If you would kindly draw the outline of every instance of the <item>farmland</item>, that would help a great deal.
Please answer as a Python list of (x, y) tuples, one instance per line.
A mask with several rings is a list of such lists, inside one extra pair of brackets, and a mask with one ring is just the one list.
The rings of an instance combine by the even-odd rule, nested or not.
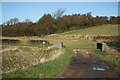
[[(53, 34), (43, 37), (35, 37), (37, 36), (29, 37), (4, 37), (3, 35), (2, 39), (13, 39), (18, 40), (21, 42), (19, 43), (3, 43), (2, 48), (3, 48), (2, 50), (3, 64), (2, 62), (3, 67), (2, 69), (5, 73), (3, 74), (3, 78), (14, 78), (12, 77), (19, 78), (54, 78), (58, 77), (60, 73), (61, 73), (66, 69), (70, 62), (71, 58), (73, 55), (72, 49), (75, 48), (88, 48), (92, 49), (95, 53), (97, 55), (98, 55), (111, 66), (118, 70), (120, 67), (118, 64), (119, 60), (117, 61), (114, 60), (120, 55), (112, 55), (108, 53), (104, 52), (99, 51), (101, 50), (96, 49), (96, 42), (94, 42), (91, 40), (81, 38), (81, 36), (92, 35), (117, 35), (118, 33), (118, 25), (114, 25), (106, 24), (107, 25), (96, 26), (83, 29), (66, 32), (65, 33)], [(63, 42), (64, 47), (61, 49), (56, 49), (52, 50), (47, 53), (43, 50), (43, 47), (41, 43), (31, 43), (28, 41), (33, 40), (42, 40), (43, 38), (48, 41), (51, 45), (53, 44), (57, 44)], [(57, 57), (53, 59), (49, 60), (52, 56), (56, 55), (59, 53), (61, 54)], [(44, 56), (45, 57), (47, 61), (43, 62), (41, 62), (41, 60)], [(51, 46), (49, 45), (45, 45), (45, 47)], [(50, 56), (47, 56), (47, 54), (50, 54)], [(7, 50), (8, 49), (10, 50)], [(13, 49), (15, 50), (12, 50)]]

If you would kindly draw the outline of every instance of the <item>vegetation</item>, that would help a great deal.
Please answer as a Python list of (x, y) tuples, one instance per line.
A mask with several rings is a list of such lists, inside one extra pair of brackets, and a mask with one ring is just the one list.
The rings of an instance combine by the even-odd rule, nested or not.
[(32, 66), (24, 70), (18, 70), (11, 73), (10, 73), (3, 75), (3, 78), (7, 77), (11, 78), (15, 77), (13, 78), (54, 78), (60, 74), (62, 70), (62, 72), (63, 72), (69, 63), (72, 55), (70, 54), (72, 53), (68, 53), (72, 51), (70, 51), (66, 53), (65, 51), (65, 54), (63, 54), (58, 58), (54, 60), (52, 60), (48, 62), (42, 63), (37, 64), (39, 65)]
[[(115, 61), (117, 57), (117, 54), (116, 56), (114, 55), (108, 54), (110, 53), (101, 52), (100, 50), (96, 49), (96, 43), (94, 43), (90, 40), (87, 40), (79, 38), (72, 38), (70, 37), (66, 38), (66, 36), (60, 35), (57, 34), (56, 36), (52, 36), (52, 37), (47, 36), (44, 38), (50, 42), (55, 44), (60, 42), (63, 41), (63, 42), (65, 46), (65, 48), (62, 48), (65, 50), (64, 54), (63, 54), (57, 58), (53, 60), (43, 63), (40, 63), (36, 65), (30, 67), (23, 70), (17, 70), (10, 73), (4, 74), (3, 73), (3, 78), (11, 77), (11, 78), (15, 77), (13, 78), (54, 78), (58, 77), (60, 73), (61, 73), (66, 69), (70, 62), (72, 55), (73, 57), (73, 53), (72, 49), (75, 48), (91, 48), (96, 54), (97, 55), (98, 55), (113, 67), (115, 67), (116, 71), (117, 69), (118, 71), (120, 66), (118, 65), (118, 61)], [(31, 51), (28, 51), (29, 54), (31, 54)], [(63, 40), (60, 39), (64, 38)], [(40, 52), (39, 54), (41, 54)], [(59, 37), (56, 37), (57, 36)]]
[(119, 41), (116, 41), (112, 42), (106, 42), (108, 46), (109, 46), (119, 51), (120, 51), (120, 42)]
[[(34, 46), (34, 44), (29, 45), (25, 46), (25, 44), (21, 43), (17, 44), (9, 43), (3, 43), (2, 58), (2, 64), (3, 62), (2, 66), (3, 66), (2, 68), (3, 74), (6, 74), (14, 71), (23, 70), (30, 67), (39, 64), (37, 63), (41, 63), (41, 59), (47, 60), (47, 59), (51, 58), (52, 55), (54, 55), (55, 51), (59, 51), (56, 49), (52, 50), (45, 52), (47, 51), (44, 51), (41, 45)], [(45, 48), (47, 47), (45, 44)], [(48, 55), (49, 53), (49, 57)]]
[[(12, 72), (5, 74), (3, 74), (3, 78), (7, 78), (9, 77), (14, 78), (12, 77), (17, 78), (55, 78), (57, 77), (66, 69), (70, 62), (72, 55), (73, 57), (73, 53), (72, 49), (75, 48), (91, 48), (96, 54), (97, 55), (98, 55), (113, 67), (117, 70), (119, 70), (120, 66), (118, 64), (119, 60), (116, 61), (116, 60), (118, 57), (118, 55), (114, 55), (107, 53), (99, 51), (101, 50), (96, 49), (96, 43), (92, 42), (92, 40), (83, 39), (82, 40), (80, 36), (76, 35), (71, 36), (71, 35), (55, 34), (53, 35), (49, 35), (43, 38), (48, 41), (52, 44), (56, 44), (62, 42), (63, 42), (64, 46), (66, 47), (62, 49), (66, 50), (65, 51), (64, 54), (60, 55), (59, 57), (55, 59), (44, 63), (40, 63), (36, 65), (32, 66), (29, 67), (23, 70), (16, 70)], [(27, 39), (24, 41), (23, 39), (24, 37), (3, 37), (4, 38), (9, 38), (22, 40), (24, 42), (27, 40), (27, 41), (31, 40), (35, 39), (34, 38), (38, 40), (43, 39), (39, 37), (25, 37)], [(27, 49), (26, 48), (22, 48), (22, 49), (26, 49), (25, 50), (23, 54), (26, 54), (26, 50), (27, 51), (27, 55), (29, 54), (33, 54), (31, 53), (35, 50), (31, 51), (28, 46)], [(30, 46), (33, 48), (35, 48), (32, 45)], [(38, 53), (38, 55), (40, 54), (42, 53)], [(80, 32), (82, 31), (80, 30), (79, 30)], [(30, 50), (27, 50), (28, 48)], [(98, 28), (97, 26), (96, 28)], [(77, 36), (79, 37), (76, 37)], [(7, 44), (6, 45), (7, 47)]]
[[(119, 17), (117, 17), (111, 16), (109, 20), (107, 16), (99, 16), (93, 17), (90, 12), (85, 14), (81, 14), (63, 15), (65, 11), (65, 9), (58, 9), (52, 16), (49, 14), (45, 14), (37, 21), (39, 22), (34, 23), (27, 19), (23, 22), (19, 22), (19, 19), (15, 18), (12, 19), (6, 22), (2, 25), (2, 32), (3, 36), (2, 38), (6, 41), (2, 44), (3, 50), (2, 56), (3, 66), (2, 70), (9, 73), (6, 73), (2, 74), (3, 78), (55, 78), (57, 77), (66, 69), (70, 62), (72, 55), (73, 57), (73, 53), (72, 49), (75, 48), (90, 48), (98, 55), (102, 58), (117, 70), (120, 66), (118, 65), (119, 59), (116, 61), (118, 57), (118, 55), (113, 55), (108, 53), (102, 52), (101, 51), (96, 49), (96, 43), (91, 40), (84, 39), (80, 36), (91, 35), (117, 35), (118, 33), (118, 25), (115, 25), (119, 23), (118, 21)], [(44, 51), (41, 43), (43, 38), (45, 39), (48, 44), (44, 46), (46, 47), (52, 44), (57, 44), (61, 42), (63, 42), (64, 48), (62, 49), (57, 49), (49, 51), (48, 53)], [(63, 49), (63, 54), (56, 58), (55, 59), (44, 62), (40, 62), (42, 57), (48, 59), (55, 54), (55, 51), (59, 51), (58, 50), (62, 51)], [(116, 43), (115, 45), (110, 43), (110, 46), (119, 47), (119, 44)], [(14, 42), (13, 40), (17, 40), (19, 42), (17, 43), (12, 43), (11, 40)], [(46, 57), (49, 53), (50, 57)]]
[(109, 24), (103, 24), (105, 25), (94, 26), (96, 27), (91, 27), (84, 29), (76, 30), (63, 33), (65, 35), (110, 35), (110, 36), (114, 35), (118, 35), (118, 25), (112, 24), (113, 25)]
[[(72, 55), (73, 57), (72, 48), (75, 48), (76, 45), (76, 48), (81, 46), (78, 45), (84, 45), (82, 46), (85, 48), (89, 48), (92, 46), (88, 44), (91, 44), (91, 41), (87, 40), (79, 40), (77, 42), (81, 41), (81, 43), (77, 44), (77, 45), (72, 43), (74, 40), (71, 38), (69, 38), (69, 43), (67, 38), (66, 39), (62, 40), (64, 44), (66, 47), (62, 49), (66, 49), (65, 50), (64, 54), (63, 54), (56, 59), (54, 60), (49, 61), (45, 63), (39, 63), (38, 65), (32, 66), (24, 70), (17, 70), (7, 74), (3, 74), (4, 79), (6, 76), (6, 78), (9, 77), (14, 78), (12, 77), (19, 78), (53, 78), (51, 77), (55, 78), (56, 77), (62, 72), (66, 69), (70, 62)], [(52, 43), (57, 43), (61, 42), (61, 38), (59, 37), (56, 41), (56, 37), (55, 36), (51, 38), (49, 36), (44, 38), (48, 40), (48, 41), (52, 41)], [(31, 52), (32, 51), (29, 51), (29, 55)], [(87, 41), (89, 42), (87, 43), (85, 43)], [(71, 41), (72, 44), (70, 44)], [(67, 41), (68, 43), (66, 43)], [(85, 44), (83, 44), (84, 42)], [(52, 39), (53, 38), (55, 39)]]
[(67, 15), (63, 15), (63, 14), (65, 11), (65, 9), (61, 9), (63, 8), (59, 9), (51, 16), (50, 14), (45, 14), (39, 19), (37, 23), (34, 23), (32, 22), (28, 19), (27, 19), (23, 22), (19, 22), (19, 19), (15, 18), (11, 19), (8, 21), (2, 24), (2, 35), (4, 36), (8, 36), (10, 37), (15, 36), (13, 37), (18, 36), (42, 36), (55, 33), (62, 33), (66, 31), (81, 29), (90, 27), (98, 25), (107, 24), (118, 24), (119, 22), (118, 23), (119, 16), (117, 17), (111, 16), (109, 20), (107, 16), (99, 16), (93, 17), (91, 14), (91, 12), (89, 12), (85, 14), (77, 14)]
[(119, 76), (120, 76), (120, 69), (119, 71), (120, 65), (119, 66), (120, 61), (120, 57), (119, 59), (120, 54), (111, 54), (106, 52), (102, 52), (98, 50), (95, 50), (95, 53), (103, 60), (108, 64), (114, 69), (117, 71)]

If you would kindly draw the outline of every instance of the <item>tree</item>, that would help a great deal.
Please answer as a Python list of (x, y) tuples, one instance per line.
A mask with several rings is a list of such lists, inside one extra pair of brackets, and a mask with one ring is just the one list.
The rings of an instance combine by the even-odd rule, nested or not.
[(10, 21), (7, 21), (6, 24), (7, 26), (11, 25)]
[(5, 21), (2, 25), (2, 26), (6, 26), (6, 22)]
[(43, 25), (44, 23), (44, 25), (48, 23), (50, 23), (54, 20), (53, 19), (50, 14), (45, 14), (38, 20), (38, 24), (39, 24)]
[(6, 22), (7, 25), (14, 25), (18, 23), (19, 21), (19, 19), (15, 17)]
[(52, 17), (55, 19), (59, 19), (64, 13), (66, 9), (64, 8), (65, 9), (61, 8), (59, 9), (54, 13), (53, 13)]
[(10, 25), (14, 25), (14, 19), (10, 19)]
[(25, 19), (26, 24), (27, 23), (31, 22), (30, 19)]
[(18, 23), (19, 21), (19, 19), (15, 17), (14, 17), (13, 21), (14, 25)]
[(88, 12), (87, 15), (87, 19), (91, 20), (92, 19), (91, 12)]

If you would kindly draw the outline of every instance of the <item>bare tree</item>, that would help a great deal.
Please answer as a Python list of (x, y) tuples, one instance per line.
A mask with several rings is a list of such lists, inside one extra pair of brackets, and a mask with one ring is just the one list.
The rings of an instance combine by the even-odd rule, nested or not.
[(6, 22), (5, 22), (1, 25), (4, 26), (6, 25)]
[(30, 19), (25, 19), (26, 24), (27, 23), (31, 22)]
[(10, 21), (7, 21), (6, 24), (7, 26), (11, 25)]
[(14, 25), (18, 23), (19, 21), (19, 19), (15, 17), (13, 18), (8, 21), (7, 20), (7, 25), (9, 22), (9, 25)]
[(64, 13), (66, 9), (64, 8), (65, 9), (61, 8), (59, 9), (54, 13), (53, 13), (52, 17), (55, 19), (59, 19)]
[(91, 20), (92, 19), (92, 15), (91, 14), (93, 13), (89, 12), (85, 14), (87, 14), (87, 19)]
[(14, 19), (10, 19), (9, 23), (10, 21), (10, 25), (14, 25)]
[(19, 19), (15, 17), (14, 16), (14, 20), (13, 18), (14, 25), (18, 23), (19, 21)]

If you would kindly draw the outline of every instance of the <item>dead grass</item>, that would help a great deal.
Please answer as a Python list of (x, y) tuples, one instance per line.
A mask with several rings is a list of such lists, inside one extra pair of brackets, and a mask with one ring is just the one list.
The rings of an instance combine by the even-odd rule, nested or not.
[(47, 59), (45, 58), (42, 58), (40, 62), (43, 62), (41, 63), (45, 62), (56, 59), (57, 58), (62, 54), (64, 53), (64, 49), (60, 49), (56, 50), (52, 53), (54, 54), (50, 53), (51, 54), (53, 54)]
[[(43, 49), (38, 47), (22, 46), (23, 47), (19, 46), (20, 47), (16, 46), (12, 46), (11, 48), (6, 48), (1, 51), (2, 53), (2, 57), (3, 61), (2, 59), (3, 65), (3, 73), (7, 73), (12, 72), (12, 71), (21, 69), (22, 70), (27, 68), (31, 66), (37, 65), (37, 64), (52, 60), (56, 59), (57, 58), (63, 53), (65, 52), (61, 49), (55, 50), (53, 50), (49, 52), (48, 53), (43, 50)], [(50, 54), (49, 55), (49, 56), (46, 55)]]

